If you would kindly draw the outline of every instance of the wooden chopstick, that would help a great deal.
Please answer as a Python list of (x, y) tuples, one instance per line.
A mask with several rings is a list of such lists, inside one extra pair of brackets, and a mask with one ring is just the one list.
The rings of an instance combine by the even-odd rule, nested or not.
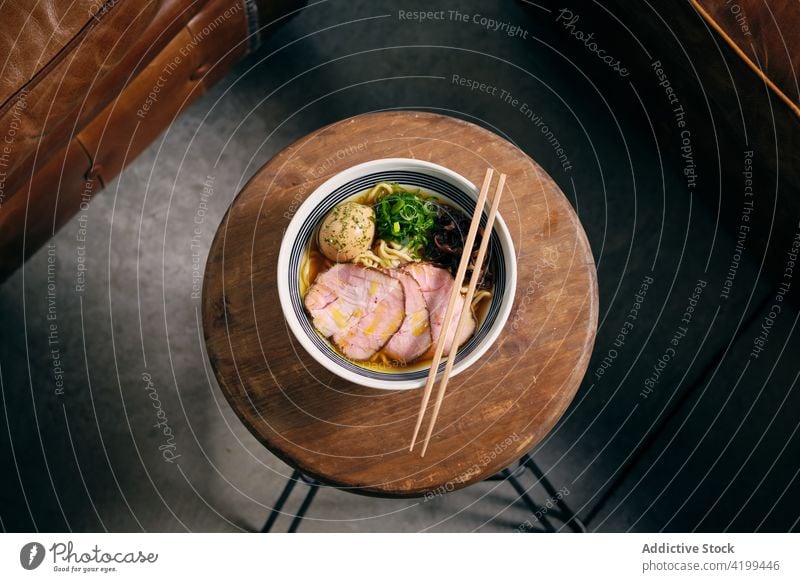
[[(471, 305), (481, 274), (481, 269), (489, 244), (493, 227), (506, 179), (506, 174), (501, 174), (492, 203), (476, 260), (463, 306), (459, 318), (453, 342), (449, 351), (445, 369), (440, 383), (434, 408), (429, 424), (423, 447), (421, 452), (421, 456), (425, 455), (443, 400), (450, 375), (455, 361), (458, 348), (457, 341), (467, 320), (467, 315), (471, 309)], [(480, 217), (484, 208), (481, 206), (476, 208), (476, 216)], [(467, 250), (473, 248), (465, 246), (464, 255), (471, 255)], [(461, 285), (457, 288), (460, 293)], [(449, 331), (449, 327), (443, 329)]]
[(413, 451), (430, 397), (452, 320), (456, 300), (462, 286), (471, 253), (466, 250), (472, 249), (477, 233), (494, 172), (493, 168), (487, 168), (485, 178), (478, 199), (464, 246), (464, 251), (461, 258), (443, 321), (441, 333), (437, 343), (426, 384), (424, 390), (419, 412), (409, 451)]

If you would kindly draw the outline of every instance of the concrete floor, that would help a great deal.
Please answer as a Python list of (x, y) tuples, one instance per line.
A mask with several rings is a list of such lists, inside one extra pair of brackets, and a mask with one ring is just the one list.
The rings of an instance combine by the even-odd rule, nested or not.
[[(674, 160), (675, 144), (651, 131), (651, 119), (665, 113), (657, 92), (640, 91), (639, 100), (552, 25), (552, 15), (518, 2), (489, 6), (475, 0), (441, 5), (520, 25), (529, 35), (513, 37), (455, 20), (421, 23), (399, 20), (396, 2), (332, 2), (315, 4), (266, 39), (264, 46), (196, 103), (115, 181), (0, 289), (0, 378), (2, 382), (0, 525), (7, 531), (251, 531), (259, 529), (291, 470), (251, 438), (222, 397), (203, 352), (198, 299), (192, 299), (192, 235), (205, 177), (215, 175), (215, 191), (202, 222), (199, 259), (203, 262), (216, 228), (233, 196), (263, 163), (292, 141), (321, 126), (355, 114), (387, 108), (425, 109), (458, 116), (498, 131), (534, 157), (556, 180), (577, 210), (593, 246), (600, 281), (601, 327), (587, 378), (564, 419), (533, 454), (555, 487), (569, 488), (568, 502), (594, 531), (798, 529), (798, 396), (793, 390), (798, 370), (795, 324), (800, 313), (789, 305), (776, 324), (766, 353), (756, 361), (747, 358), (776, 288), (760, 271), (761, 257), (744, 255), (729, 300), (719, 298), (735, 244), (714, 200), (685, 195), (685, 180)], [(300, 531), (514, 531), (530, 517), (509, 483), (489, 482), (427, 501), (374, 499), (323, 488)], [(545, 118), (568, 153), (572, 169), (564, 170), (547, 141), (520, 112), (498, 98), (452, 84), (454, 74), (491, 83), (525, 100)], [(678, 326), (698, 279), (708, 283), (685, 338), (648, 399), (639, 394)], [(598, 375), (644, 279), (653, 278), (636, 326), (606, 372)], [(164, 462), (145, 378), (150, 378), (175, 438), (179, 464)], [(78, 234), (89, 236), (85, 290), (75, 291)], [(631, 67), (639, 83), (653, 85), (645, 64), (631, 53)], [(715, 153), (698, 144), (698, 165), (716, 170)], [(54, 380), (53, 347), (63, 368), (64, 392), (59, 394)], [(524, 483), (541, 503), (548, 495), (527, 475)], [(736, 170), (723, 175), (730, 192), (741, 192)], [(718, 185), (711, 171), (699, 178), (705, 188)], [(301, 497), (296, 493), (285, 512), (295, 512)], [(276, 526), (286, 529), (291, 517), (285, 515)], [(738, 194), (723, 203), (739, 205)]]

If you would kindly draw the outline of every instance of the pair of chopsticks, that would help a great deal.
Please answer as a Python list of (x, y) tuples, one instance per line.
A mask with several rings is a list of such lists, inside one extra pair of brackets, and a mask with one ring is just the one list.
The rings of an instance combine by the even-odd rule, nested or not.
[[(416, 425), (409, 450), (413, 451), (436, 378), (438, 369), (454, 314), (457, 298), (461, 291), (472, 251), (494, 173), (493, 168), (488, 168), (476, 205), (451, 293), (425, 387)], [(458, 321), (456, 330), (441, 380), (432, 416), (430, 420), (421, 455), (425, 455), (440, 409), (458, 349), (457, 339), (462, 333), (480, 277), (481, 269), (488, 247), (497, 211), (506, 181), (506, 174), (500, 174), (499, 180), (487, 219), (476, 262)]]

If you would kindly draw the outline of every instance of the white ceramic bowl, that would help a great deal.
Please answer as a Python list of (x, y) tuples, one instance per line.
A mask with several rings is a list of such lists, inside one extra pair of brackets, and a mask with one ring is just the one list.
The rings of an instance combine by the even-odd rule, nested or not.
[[(299, 343), (317, 362), (338, 376), (353, 383), (379, 389), (412, 389), (424, 386), (430, 366), (397, 370), (383, 371), (362, 367), (344, 357), (316, 332), (304, 308), (299, 286), (299, 269), (302, 255), (323, 217), (336, 205), (355, 196), (381, 181), (394, 182), (432, 194), (472, 214), (479, 191), (477, 187), (461, 175), (437, 164), (413, 159), (392, 158), (375, 160), (357, 165), (340, 172), (319, 186), (296, 211), (283, 238), (278, 259), (278, 288), (280, 304), (289, 327)], [(495, 273), (495, 288), (491, 302), (475, 333), (458, 352), (452, 375), (462, 372), (479, 360), (498, 337), (506, 322), (513, 303), (516, 286), (516, 257), (510, 235), (502, 218), (498, 213), (492, 235), (491, 256)]]

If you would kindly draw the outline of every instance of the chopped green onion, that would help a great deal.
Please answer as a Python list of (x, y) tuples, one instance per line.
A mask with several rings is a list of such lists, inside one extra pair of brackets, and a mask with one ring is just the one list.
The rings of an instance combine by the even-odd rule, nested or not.
[(388, 241), (393, 241), (412, 250), (417, 253), (428, 244), (438, 211), (438, 206), (434, 200), (421, 194), (408, 191), (395, 185), (394, 191), (379, 198), (375, 204), (376, 223), (377, 237)]

